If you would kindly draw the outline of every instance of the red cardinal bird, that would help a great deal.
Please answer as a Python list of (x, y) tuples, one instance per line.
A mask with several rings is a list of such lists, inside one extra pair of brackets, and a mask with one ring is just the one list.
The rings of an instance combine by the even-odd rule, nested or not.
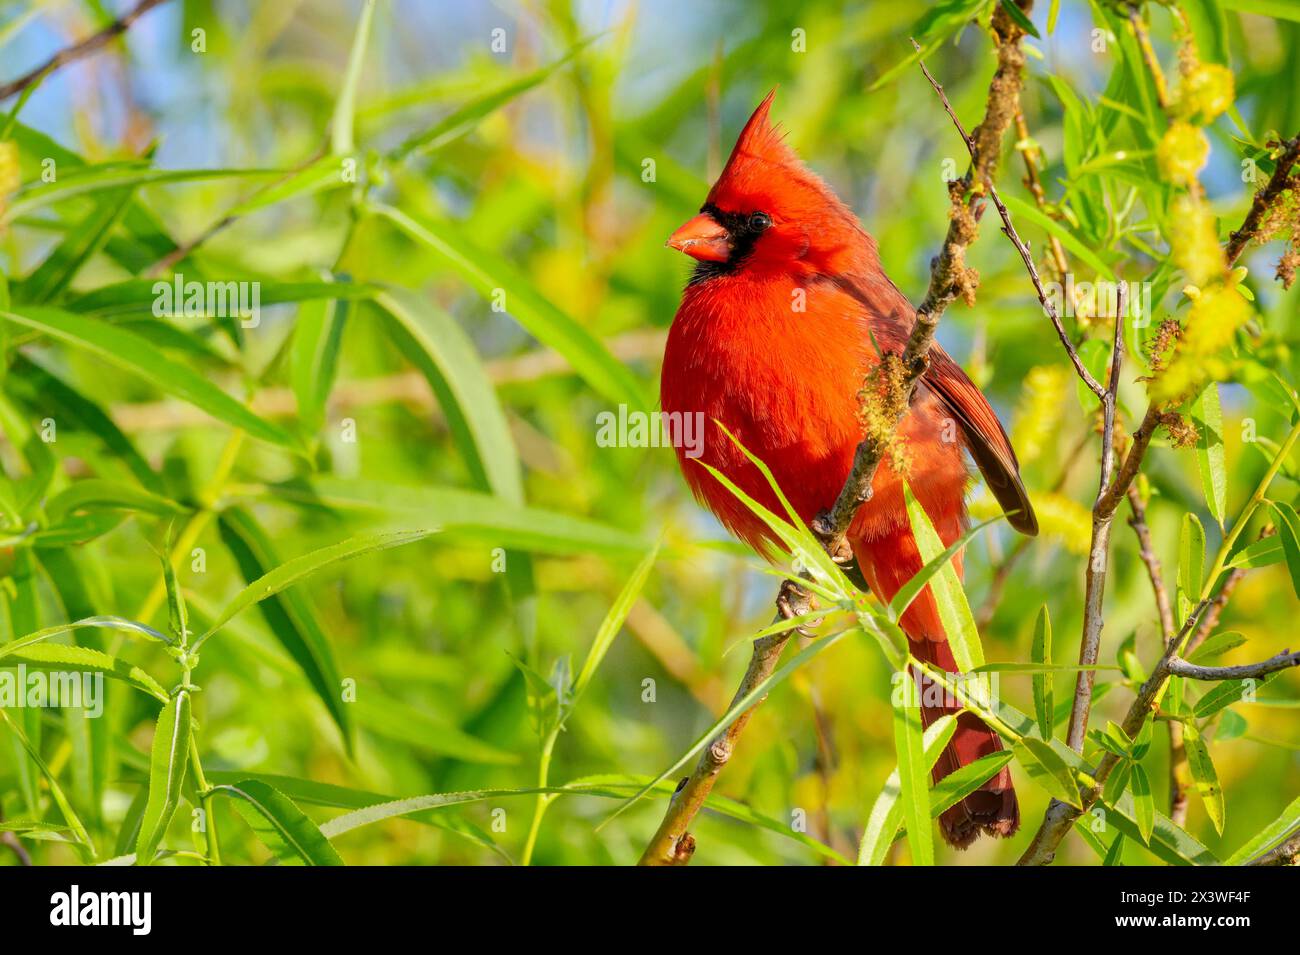
[[(833, 504), (848, 474), (863, 432), (857, 393), (882, 352), (902, 353), (915, 311), (883, 271), (875, 242), (828, 186), (802, 163), (768, 120), (774, 90), (751, 116), (700, 212), (674, 233), (666, 244), (698, 260), (668, 336), (660, 385), (664, 412), (702, 412), (708, 427), (701, 458), (770, 510), (783, 511), (764, 477), (712, 422), (719, 421), (766, 464), (804, 522)], [(914, 403), (899, 429), (908, 460), (907, 480), (947, 547), (961, 535), (966, 516), (964, 496), (970, 477), (961, 450), (968, 450), (1015, 528), (1033, 536), (1038, 527), (1008, 438), (983, 394), (941, 347), (934, 345)], [(858, 510), (847, 536), (870, 589), (887, 601), (923, 567), (905, 509), (902, 479), (886, 458), (875, 475), (872, 499)], [(1020, 812), (1007, 768), (941, 816), (941, 830), (948, 843), (965, 849), (982, 831), (1006, 838), (1018, 829)], [(678, 458), (692, 490), (734, 534), (764, 554), (778, 547), (764, 524), (679, 447)], [(927, 587), (901, 618), (914, 656), (950, 671), (957, 670), (934, 600)], [(934, 781), (1001, 747), (999, 737), (974, 715), (961, 713), (956, 732), (934, 769)], [(921, 712), (926, 726), (960, 706), (929, 705)]]

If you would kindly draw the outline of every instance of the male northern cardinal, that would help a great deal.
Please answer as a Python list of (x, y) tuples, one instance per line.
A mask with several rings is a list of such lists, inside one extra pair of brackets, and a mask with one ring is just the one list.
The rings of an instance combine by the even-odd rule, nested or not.
[[(902, 352), (915, 311), (883, 271), (875, 242), (824, 181), (806, 167), (768, 120), (774, 90), (751, 116), (700, 212), (674, 233), (666, 244), (698, 260), (667, 338), (661, 383), (664, 412), (703, 413), (707, 429), (701, 458), (770, 510), (783, 512), (764, 476), (712, 422), (717, 420), (768, 467), (805, 523), (833, 504), (852, 466), (855, 449), (864, 434), (857, 392), (882, 353)], [(1016, 530), (1034, 536), (1038, 528), (1010, 442), (983, 394), (937, 343), (911, 408), (898, 429), (907, 456), (907, 480), (947, 547), (960, 536), (966, 516), (964, 496), (969, 478), (961, 447), (970, 453)], [(886, 458), (875, 475), (872, 497), (854, 517), (847, 536), (865, 579), (882, 600), (888, 600), (923, 567), (905, 509), (902, 478)], [(1009, 772), (1006, 768), (941, 816), (941, 830), (948, 843), (965, 849), (982, 831), (1006, 838), (1018, 829), (1019, 811)], [(777, 544), (760, 520), (679, 446), (678, 460), (693, 491), (735, 535), (765, 554)], [(927, 587), (901, 618), (914, 656), (951, 672), (957, 669), (934, 600)], [(998, 736), (973, 714), (962, 712), (955, 734), (934, 768), (935, 781), (1002, 746)], [(961, 707), (928, 703), (936, 694), (922, 692), (923, 724)]]

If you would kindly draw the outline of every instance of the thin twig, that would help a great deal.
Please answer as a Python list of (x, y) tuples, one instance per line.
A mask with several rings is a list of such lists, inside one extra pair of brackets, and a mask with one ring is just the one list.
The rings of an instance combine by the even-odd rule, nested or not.
[(1300, 665), (1300, 652), (1284, 651), (1267, 660), (1252, 664), (1217, 667), (1208, 667), (1190, 663), (1180, 657), (1175, 657), (1169, 661), (1168, 669), (1171, 675), (1205, 681), (1218, 681), (1252, 679), (1259, 679), (1274, 673)]
[(97, 33), (61, 50), (44, 63), (18, 78), (0, 86), (0, 101), (19, 93), (66, 65), (81, 59), (99, 50), (114, 38), (126, 32), (138, 18), (167, 0), (142, 0), (135, 7)]
[(1277, 161), (1274, 172), (1266, 186), (1255, 194), (1249, 211), (1241, 227), (1231, 233), (1225, 252), (1229, 266), (1235, 264), (1249, 242), (1258, 235), (1266, 214), (1283, 192), (1290, 188), (1300, 188), (1300, 184), (1290, 179), (1290, 168), (1300, 160), (1300, 133), (1290, 140), (1280, 144), (1282, 151)]
[(1249, 866), (1286, 866), (1295, 865), (1300, 858), (1300, 832), (1297, 832), (1278, 846), (1245, 864)]

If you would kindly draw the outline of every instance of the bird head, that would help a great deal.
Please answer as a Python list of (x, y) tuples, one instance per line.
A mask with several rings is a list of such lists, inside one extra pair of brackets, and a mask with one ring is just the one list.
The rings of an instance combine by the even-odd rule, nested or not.
[(853, 255), (866, 238), (853, 215), (822, 179), (806, 167), (786, 141), (782, 128), (769, 122), (775, 89), (760, 104), (743, 129), (722, 172), (698, 214), (674, 232), (666, 244), (698, 260), (697, 279), (719, 274), (744, 273), (839, 271), (844, 264), (836, 259)]

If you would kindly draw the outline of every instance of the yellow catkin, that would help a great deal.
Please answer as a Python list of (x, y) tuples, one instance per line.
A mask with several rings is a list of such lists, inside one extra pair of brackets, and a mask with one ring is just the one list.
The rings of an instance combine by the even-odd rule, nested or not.
[(1183, 270), (1190, 284), (1201, 286), (1222, 275), (1225, 267), (1225, 261), (1218, 239), (1215, 219), (1203, 203), (1185, 194), (1176, 198), (1171, 206), (1170, 218), (1176, 224), (1171, 237), (1171, 251), (1174, 261)]
[(9, 141), (2, 141), (0, 145), (0, 215), (5, 211), (8, 196), (17, 190), (21, 182), (18, 151), (16, 144)]
[[(1059, 493), (1044, 492), (1031, 494), (1031, 501), (1039, 523), (1040, 536), (1059, 544), (1070, 554), (1087, 555), (1091, 537), (1091, 515), (1087, 507)], [(1003, 511), (991, 495), (983, 494), (970, 503), (970, 514), (974, 520), (984, 520), (995, 517)]]
[(1201, 124), (1208, 124), (1231, 107), (1235, 96), (1235, 81), (1232, 73), (1227, 67), (1217, 64), (1197, 63), (1182, 73), (1175, 105), (1177, 114), (1193, 122)]
[(1185, 187), (1192, 184), (1206, 164), (1209, 153), (1209, 143), (1203, 131), (1185, 121), (1176, 121), (1170, 125), (1157, 147), (1157, 162), (1163, 178), (1172, 184)]
[(1250, 305), (1233, 284), (1217, 283), (1211, 287), (1201, 288), (1193, 300), (1172, 357), (1164, 368), (1149, 384), (1149, 394), (1153, 401), (1166, 406), (1176, 405), (1195, 394), (1206, 381), (1225, 379), (1232, 368), (1224, 352), (1232, 344), (1236, 331), (1249, 320), (1252, 313)]
[(1023, 381), (1013, 429), (1013, 444), (1023, 465), (1036, 460), (1053, 444), (1059, 428), (1061, 402), (1072, 394), (1068, 370), (1063, 366), (1050, 365), (1033, 367)]

